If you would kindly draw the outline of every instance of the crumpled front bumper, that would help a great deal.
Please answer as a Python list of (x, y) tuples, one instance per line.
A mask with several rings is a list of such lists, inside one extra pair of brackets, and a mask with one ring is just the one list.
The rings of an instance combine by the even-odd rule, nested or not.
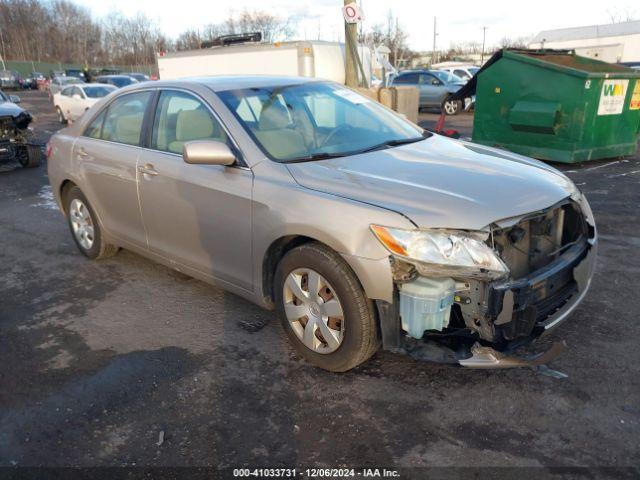
[(489, 313), (495, 317), (496, 328), (508, 328), (513, 335), (513, 347), (502, 352), (476, 343), (469, 349), (453, 350), (428, 341), (412, 341), (409, 349), (399, 332), (397, 303), (377, 302), (381, 323), (383, 346), (388, 350), (407, 353), (416, 359), (461, 365), (465, 367), (490, 369), (495, 368), (536, 367), (552, 360), (562, 353), (567, 346), (562, 342), (556, 342), (545, 352), (527, 357), (516, 356), (511, 353), (517, 346), (525, 344), (545, 334), (565, 321), (583, 300), (590, 286), (595, 269), (597, 253), (597, 241), (594, 230), (593, 238), (571, 248), (555, 261), (528, 277), (505, 283), (496, 282), (490, 286)]
[(526, 277), (517, 280), (500, 283), (494, 283), (489, 286), (487, 312), (488, 316), (495, 319), (494, 324), (507, 340), (532, 335), (536, 336), (557, 326), (565, 320), (583, 299), (590, 285), (595, 268), (597, 245), (595, 238), (570, 247), (562, 256), (550, 264)]

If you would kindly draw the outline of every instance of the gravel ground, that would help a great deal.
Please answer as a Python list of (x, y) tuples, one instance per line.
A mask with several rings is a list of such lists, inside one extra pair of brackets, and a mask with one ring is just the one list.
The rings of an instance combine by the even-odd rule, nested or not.
[[(639, 325), (635, 316), (640, 307), (636, 290), (640, 276), (640, 158), (636, 157), (560, 167), (588, 194), (598, 223), (601, 244), (598, 267), (591, 292), (573, 316), (549, 340), (565, 338), (570, 348), (550, 366), (569, 376), (558, 380), (530, 370), (476, 371), (417, 362), (403, 356), (381, 352), (363, 366), (340, 376), (311, 367), (292, 351), (273, 315), (231, 294), (192, 279), (126, 251), (106, 261), (90, 262), (77, 252), (65, 222), (52, 200), (45, 165), (29, 171), (7, 162), (0, 169), (0, 466), (208, 466), (224, 469), (236, 467), (398, 467), (406, 476), (427, 477), (425, 467), (536, 467), (538, 477), (546, 471), (539, 467), (588, 467), (606, 470), (577, 470), (593, 477), (638, 476), (640, 432)], [(58, 128), (51, 104), (42, 92), (25, 92), (22, 104), (36, 115), (35, 128), (42, 141)], [(450, 121), (462, 132), (470, 132), (473, 115), (463, 114)], [(420, 120), (432, 125), (438, 115), (426, 113)], [(632, 468), (610, 472), (606, 467)]]

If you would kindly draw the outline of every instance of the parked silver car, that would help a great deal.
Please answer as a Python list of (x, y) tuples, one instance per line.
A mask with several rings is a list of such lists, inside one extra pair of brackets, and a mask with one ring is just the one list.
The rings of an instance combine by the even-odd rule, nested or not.
[(367, 360), (380, 346), (427, 359), (435, 344), (439, 359), (474, 367), (531, 364), (508, 356), (505, 351), (532, 340), (564, 320), (585, 295), (593, 273), (596, 251), (595, 223), (586, 199), (567, 177), (543, 163), (503, 151), (430, 134), (377, 103), (337, 84), (304, 78), (255, 76), (251, 77), (216, 77), (140, 84), (118, 90), (96, 104), (73, 125), (58, 132), (50, 139), (49, 180), (78, 249), (89, 258), (105, 258), (123, 247), (195, 277), (220, 286), (266, 308), (277, 308), (285, 331), (295, 347), (309, 362), (332, 371), (346, 371)]
[(466, 82), (452, 74), (448, 72), (437, 70), (407, 70), (400, 73), (392, 79), (392, 86), (412, 86), (419, 89), (419, 96), (420, 108), (440, 108), (448, 115), (456, 115), (462, 111), (463, 105), (461, 101), (447, 101), (449, 95), (458, 91)]

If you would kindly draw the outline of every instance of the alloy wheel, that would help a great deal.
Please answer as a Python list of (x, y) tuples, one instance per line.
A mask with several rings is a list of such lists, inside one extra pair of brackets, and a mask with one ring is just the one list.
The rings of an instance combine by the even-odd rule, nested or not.
[(69, 217), (75, 238), (82, 247), (86, 250), (90, 250), (94, 243), (94, 223), (87, 207), (81, 200), (76, 198), (71, 201), (69, 209)]
[(458, 109), (458, 102), (454, 101), (448, 101), (444, 103), (444, 109), (446, 114), (451, 115), (457, 113)]
[(336, 351), (342, 343), (345, 330), (343, 308), (331, 284), (319, 273), (309, 268), (300, 268), (293, 271), (287, 276), (283, 289), (284, 310), (289, 323), (299, 340), (308, 348), (316, 353), (327, 354)]

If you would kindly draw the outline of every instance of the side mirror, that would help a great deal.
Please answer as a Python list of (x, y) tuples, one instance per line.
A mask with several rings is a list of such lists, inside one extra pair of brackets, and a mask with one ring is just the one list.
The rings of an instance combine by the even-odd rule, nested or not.
[(10, 102), (17, 104), (21, 102), (21, 98), (19, 96), (15, 95), (9, 95), (9, 98)]
[(438, 86), (443, 85), (443, 84), (439, 79), (435, 79), (435, 77), (432, 81), (432, 84)]
[(183, 147), (183, 160), (189, 164), (212, 165), (222, 165), (226, 166), (233, 165), (236, 161), (236, 157), (229, 147), (223, 142), (211, 140), (198, 140), (185, 143)]

